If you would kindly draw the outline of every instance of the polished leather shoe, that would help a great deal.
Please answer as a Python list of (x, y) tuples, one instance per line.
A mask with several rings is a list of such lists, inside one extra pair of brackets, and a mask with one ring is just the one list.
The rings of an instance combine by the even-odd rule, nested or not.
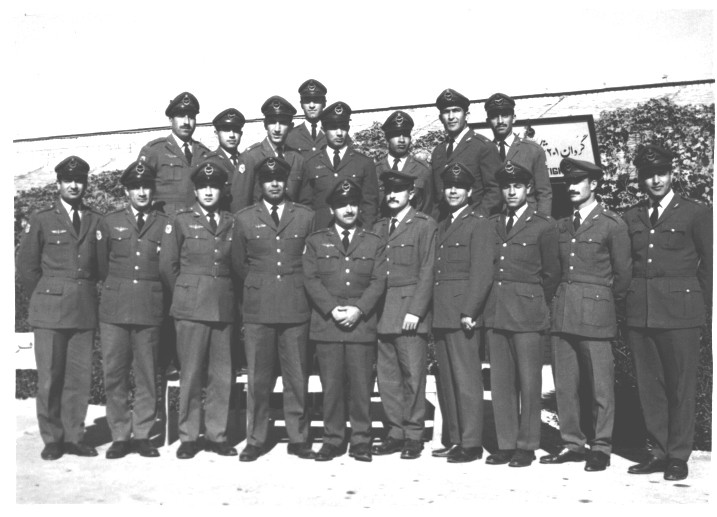
[(105, 455), (107, 459), (118, 459), (124, 457), (131, 452), (130, 445), (128, 441), (116, 441), (111, 444), (107, 451)]
[(136, 442), (137, 450), (140, 456), (145, 457), (159, 457), (160, 454), (157, 448), (153, 446), (149, 439), (138, 439)]
[(460, 446), (452, 451), (447, 457), (447, 463), (462, 463), (471, 462), (481, 458), (483, 453), (483, 447), (469, 447), (467, 448)]
[(47, 443), (41, 453), (41, 458), (44, 460), (56, 460), (62, 457), (63, 453), (63, 447), (61, 443)]
[(604, 471), (610, 464), (610, 457), (608, 454), (598, 451), (590, 451), (587, 455), (586, 462), (584, 470), (590, 472), (600, 471)]
[(509, 467), (515, 467), (517, 468), (530, 466), (535, 459), (535, 455), (534, 451), (523, 450), (521, 449), (516, 449), (509, 463)]
[(236, 456), (237, 452), (235, 448), (230, 445), (226, 442), (217, 442), (206, 440), (205, 442), (204, 449), (209, 452), (213, 452), (221, 456)]
[(486, 460), (486, 464), (493, 465), (499, 465), (506, 464), (510, 462), (516, 450), (499, 450), (489, 455)]
[(564, 448), (559, 453), (542, 456), (539, 460), (541, 464), (561, 464), (569, 462), (584, 462), (586, 458), (585, 452), (579, 452)]
[(195, 441), (187, 441), (181, 443), (176, 453), (177, 458), (182, 459), (190, 459), (194, 457), (199, 451), (199, 447)]
[(438, 449), (432, 451), (431, 455), (434, 457), (444, 458), (448, 457), (451, 453), (460, 447), (459, 445), (451, 445), (451, 446)]
[(362, 443), (357, 445), (349, 447), (349, 456), (353, 458), (358, 461), (367, 462), (372, 462), (372, 457), (371, 448), (368, 443)]
[(665, 471), (668, 462), (664, 459), (659, 459), (653, 456), (646, 461), (633, 465), (628, 468), (628, 473), (633, 474), (648, 474), (657, 472), (661, 472)]
[(404, 442), (405, 441), (390, 437), (387, 437), (380, 445), (376, 445), (372, 447), (371, 452), (375, 455), (387, 455), (403, 451)]
[(671, 458), (668, 459), (664, 474), (664, 479), (670, 481), (676, 481), (686, 479), (688, 476), (688, 469), (687, 462), (683, 460), (675, 459)]
[(94, 457), (98, 455), (98, 454), (95, 448), (83, 443), (80, 442), (76, 443), (64, 443), (64, 453), (69, 454), (85, 457)]
[(418, 440), (406, 439), (402, 449), (400, 459), (416, 459), (420, 457), (423, 449), (423, 442)]
[(242, 451), (239, 456), (239, 462), (252, 462), (257, 460), (263, 453), (262, 448), (252, 445), (247, 445)]
[(329, 444), (323, 444), (319, 451), (316, 454), (315, 461), (329, 461), (341, 455), (341, 451), (339, 447)]
[(294, 455), (302, 459), (316, 459), (316, 453), (312, 449), (310, 443), (289, 443), (287, 449), (288, 455)]

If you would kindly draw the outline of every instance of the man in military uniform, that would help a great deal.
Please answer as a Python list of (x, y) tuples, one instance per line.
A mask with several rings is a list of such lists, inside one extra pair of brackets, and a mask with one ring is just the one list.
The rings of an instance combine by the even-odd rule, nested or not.
[[(122, 458), (131, 452), (130, 439), (133, 433), (139, 454), (145, 457), (156, 457), (160, 454), (148, 439), (156, 417), (157, 401), (155, 374), (159, 342), (159, 334), (164, 315), (164, 297), (159, 271), (159, 258), (161, 239), (170, 218), (151, 208), (155, 184), (155, 174), (149, 165), (135, 161), (127, 167), (120, 179), (129, 201), (129, 206), (106, 215), (100, 223), (97, 232), (97, 251), (100, 280), (104, 280), (99, 312), (105, 386), (107, 398), (107, 419), (113, 442), (105, 454), (108, 459)], [(133, 410), (129, 408), (130, 368), (132, 368), (135, 386)]]
[[(597, 202), (595, 193), (603, 176), (601, 168), (589, 162), (567, 158), (561, 160), (560, 169), (564, 176), (574, 213), (558, 222), (562, 278), (552, 309), (552, 342), (554, 375), (560, 430), (564, 448), (557, 453), (540, 458), (541, 463), (556, 464), (585, 461), (585, 471), (603, 471), (610, 463), (614, 414), (614, 361), (611, 342), (617, 335), (616, 306), (624, 306), (624, 298), (631, 279), (631, 261), (627, 228), (618, 215), (606, 209)], [(587, 439), (581, 428), (579, 388), (581, 377), (586, 378), (592, 390), (592, 407), (594, 434), (586, 459), (585, 447)]]
[(467, 167), (460, 163), (455, 163), (441, 173), (442, 194), (451, 213), (438, 224), (433, 295), (433, 328), (439, 372), (439, 399), (448, 428), (450, 446), (432, 452), (434, 457), (446, 457), (450, 463), (470, 462), (482, 457), (483, 400), (483, 386), (479, 353), (479, 337), (483, 311), (492, 283), (490, 272), (493, 266), (494, 242), (488, 219), (472, 210), (469, 204), (475, 179)]
[(446, 132), (445, 142), (437, 145), (433, 150), (431, 164), (438, 206), (435, 213), (440, 212), (441, 217), (451, 211), (448, 207), (443, 196), (442, 173), (454, 162), (459, 162), (470, 171), (474, 179), (471, 185), (471, 196), (469, 203), (477, 212), (487, 216), (500, 210), (501, 200), (500, 193), (494, 176), (503, 164), (495, 147), (489, 140), (468, 127), (466, 118), (469, 112), (470, 101), (463, 95), (451, 89), (446, 89), (436, 98), (436, 105), (439, 111), (439, 118)]
[(97, 456), (95, 448), (83, 443), (84, 427), (91, 384), (92, 346), (97, 324), (97, 305), (96, 284), (97, 278), (96, 233), (100, 215), (82, 203), (87, 185), (89, 165), (78, 156), (69, 156), (56, 166), (59, 199), (54, 206), (37, 212), (31, 216), (18, 250), (16, 266), (26, 292), (30, 295), (28, 322), (34, 329), (34, 349), (38, 375), (37, 414), (41, 437), (45, 445), (40, 457), (45, 460), (56, 460), (65, 453), (83, 456)]
[[(381, 159), (376, 165), (376, 173), (379, 178), (387, 171), (400, 171), (414, 178), (415, 193), (411, 198), (411, 206), (426, 214), (432, 214), (434, 207), (434, 187), (430, 166), (423, 161), (412, 156), (409, 152), (411, 141), (411, 131), (414, 126), (414, 122), (408, 114), (402, 111), (395, 111), (387, 118), (382, 127), (388, 146), (388, 155)], [(379, 189), (380, 208), (382, 216), (388, 216), (391, 211), (384, 201), (386, 197), (385, 185), (380, 184)]]
[(307, 208), (286, 199), (285, 189), (291, 166), (280, 158), (269, 157), (259, 164), (256, 171), (262, 194), (262, 201), (237, 213), (233, 241), (233, 261), (244, 286), (243, 307), (245, 346), (248, 368), (247, 401), (247, 445), (240, 455), (240, 461), (254, 461), (262, 454), (269, 434), (270, 398), (276, 379), (275, 368), (278, 357), (281, 368), (283, 387), (284, 418), (289, 439), (288, 453), (304, 459), (314, 459), (309, 441), (309, 423), (306, 406), (309, 371), (307, 348), (310, 311), (304, 288), (302, 258), (305, 238), (312, 232), (313, 212)]
[(630, 234), (633, 263), (632, 281), (627, 296), (628, 342), (634, 358), (640, 399), (647, 430), (654, 443), (650, 458), (629, 468), (628, 473), (639, 474), (664, 471), (664, 479), (672, 481), (684, 479), (688, 476), (687, 462), (692, 450), (695, 421), (696, 386), (700, 344), (700, 332), (712, 303), (712, 260), (713, 246), (711, 210), (673, 192), (672, 153), (657, 145), (647, 145), (639, 150), (635, 161), (641, 186), (649, 197), (649, 203), (643, 203), (629, 210), (624, 217)]
[(196, 126), (196, 117), (199, 112), (199, 103), (195, 96), (188, 92), (182, 92), (171, 100), (164, 113), (169, 119), (172, 131), (169, 136), (153, 140), (144, 146), (139, 153), (139, 161), (147, 163), (156, 173), (156, 190), (154, 196), (156, 207), (172, 217), (178, 209), (191, 205), (194, 201), (193, 187), (189, 177), (193, 167), (207, 157), (212, 152), (201, 143), (192, 139)]
[(510, 97), (501, 93), (495, 93), (489, 97), (484, 106), (487, 114), (486, 120), (494, 135), (494, 143), (504, 164), (508, 159), (512, 164), (517, 164), (529, 170), (533, 178), (534, 187), (529, 194), (529, 200), (533, 203), (537, 203), (537, 212), (550, 217), (552, 208), (552, 189), (549, 178), (546, 155), (541, 146), (529, 139), (523, 139), (516, 135), (509, 141), (512, 134), (515, 121), (515, 101)]
[(349, 179), (361, 188), (362, 195), (359, 210), (359, 225), (370, 229), (378, 216), (378, 184), (375, 167), (373, 161), (349, 146), (350, 140), (349, 136), (351, 108), (345, 103), (339, 101), (326, 108), (321, 115), (322, 126), (327, 138), (326, 150), (318, 151), (307, 158), (302, 175), (302, 182), (299, 201), (315, 210), (315, 229), (324, 229), (332, 222), (332, 214), (327, 199), (334, 186), (345, 179)]
[(423, 448), (423, 433), (424, 429), (427, 346), (427, 335), (431, 328), (431, 316), (430, 305), (433, 287), (433, 272), (437, 226), (434, 220), (410, 206), (410, 200), (416, 195), (415, 178), (408, 173), (388, 170), (379, 177), (385, 189), (385, 202), (390, 211), (390, 217), (379, 219), (373, 230), (386, 241), (387, 274), (387, 289), (382, 311), (379, 316), (378, 329), (379, 336), (377, 368), (380, 395), (386, 416), (388, 431), (381, 445), (373, 447), (372, 454), (381, 455), (401, 452), (401, 459), (414, 459), (419, 457)]
[[(341, 454), (345, 437), (347, 400), (351, 431), (349, 455), (358, 461), (370, 462), (372, 458), (370, 443), (371, 437), (370, 398), (373, 386), (373, 366), (376, 356), (377, 305), (385, 290), (386, 274), (385, 242), (377, 235), (357, 226), (361, 192), (359, 186), (351, 180), (342, 179), (331, 189), (327, 200), (335, 221), (330, 227), (318, 230), (307, 238), (303, 262), (306, 289), (312, 304), (310, 339), (315, 340), (324, 399), (324, 427), (323, 444), (316, 456), (316, 461), (328, 461)], [(345, 397), (345, 386), (350, 391)]]
[(227, 212), (216, 210), (229, 173), (214, 159), (199, 163), (190, 176), (195, 186), (196, 204), (178, 211), (172, 224), (166, 225), (160, 257), (160, 274), (173, 295), (170, 314), (175, 320), (178, 353), (181, 364), (179, 414), (178, 419), (179, 437), (182, 442), (176, 453), (179, 459), (193, 458), (199, 450), (197, 442), (200, 433), (203, 377), (207, 378), (206, 397), (204, 403), (206, 450), (225, 456), (235, 456), (237, 451), (226, 442), (230, 391), (233, 382), (230, 346), (234, 316), (234, 291), (231, 273), (231, 243), (235, 218)]
[(548, 303), (552, 298), (560, 280), (560, 272), (557, 229), (554, 220), (548, 215), (541, 214), (528, 204), (528, 197), (533, 185), (533, 179), (529, 170), (508, 160), (496, 175), (506, 207), (506, 213), (493, 215), (490, 219), (495, 245), (493, 284), (484, 313), (491, 367), (491, 391), (496, 432), (499, 449), (486, 459), (487, 464), (498, 465), (508, 463), (510, 467), (525, 467), (532, 464), (540, 444), (542, 359), (541, 333), (550, 327)]
[(297, 150), (306, 158), (311, 154), (325, 148), (327, 144), (325, 134), (319, 126), (320, 118), (327, 101), (326, 97), (327, 89), (323, 84), (314, 79), (308, 79), (299, 88), (301, 107), (305, 116), (305, 122), (291, 129), (286, 141), (287, 146)]
[(241, 112), (233, 108), (229, 108), (219, 113), (213, 120), (213, 124), (219, 145), (212, 155), (217, 157), (223, 164), (223, 166), (229, 173), (227, 185), (223, 194), (220, 209), (225, 210), (229, 210), (231, 205), (231, 187), (235, 176), (239, 174), (240, 160), (240, 155), (238, 148), (242, 137), (245, 118)]
[(232, 186), (232, 198), (231, 211), (235, 213), (240, 210), (252, 205), (261, 200), (262, 196), (259, 182), (256, 182), (256, 168), (267, 158), (280, 158), (288, 163), (291, 169), (286, 184), (286, 194), (290, 200), (297, 200), (304, 161), (302, 155), (296, 150), (289, 147), (286, 142), (289, 131), (293, 126), (292, 120), (297, 111), (288, 101), (279, 96), (272, 96), (265, 101), (261, 108), (264, 118), (264, 125), (267, 135), (263, 140), (248, 147), (241, 156), (238, 172), (235, 176)]

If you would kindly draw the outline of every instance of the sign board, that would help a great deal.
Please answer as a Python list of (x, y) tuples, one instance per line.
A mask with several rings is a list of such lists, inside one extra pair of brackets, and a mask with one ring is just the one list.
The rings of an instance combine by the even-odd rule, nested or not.
[[(513, 129), (514, 135), (524, 138), (528, 136), (542, 147), (546, 154), (548, 171), (552, 181), (561, 180), (562, 176), (559, 170), (560, 161), (566, 157), (588, 161), (600, 165), (600, 158), (594, 124), (593, 115), (572, 116), (523, 120), (517, 119)], [(492, 140), (493, 134), (487, 122), (468, 125), (476, 132)], [(507, 143), (512, 142), (512, 138), (508, 138)]]

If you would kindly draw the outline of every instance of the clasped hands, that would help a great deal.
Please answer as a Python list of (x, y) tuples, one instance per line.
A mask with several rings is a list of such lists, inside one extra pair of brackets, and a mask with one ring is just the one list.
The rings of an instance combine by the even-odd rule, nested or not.
[(339, 327), (349, 329), (356, 325), (356, 324), (362, 315), (362, 311), (357, 306), (337, 306), (330, 312), (333, 318)]

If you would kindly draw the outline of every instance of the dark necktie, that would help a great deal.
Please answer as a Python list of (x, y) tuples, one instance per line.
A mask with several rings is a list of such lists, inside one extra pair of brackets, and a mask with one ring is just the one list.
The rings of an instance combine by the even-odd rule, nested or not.
[(141, 231), (145, 223), (145, 219), (144, 218), (145, 216), (143, 212), (138, 212), (137, 217), (137, 226), (139, 231)]
[(395, 231), (397, 224), (397, 219), (395, 218), (391, 218), (391, 224), (389, 230), (389, 235), (390, 235)]
[(499, 143), (499, 150), (500, 156), (502, 161), (505, 161), (506, 157), (505, 143), (502, 139)]
[(192, 159), (192, 155), (191, 150), (188, 143), (186, 141), (184, 144), (184, 153), (188, 163), (191, 165)]
[(392, 166), (392, 170), (396, 171), (400, 170), (398, 168), (399, 161), (400, 163), (400, 158), (394, 158), (394, 161)]
[(77, 207), (73, 207), (73, 210), (72, 223), (76, 233), (79, 234), (81, 225), (81, 219), (80, 221), (79, 211)]
[(210, 225), (212, 231), (216, 231), (217, 227), (217, 223), (215, 219), (215, 213), (213, 212), (208, 212), (208, 216)]
[(278, 228), (279, 222), (278, 209), (277, 205), (272, 205), (271, 210), (271, 215), (272, 219), (274, 223)]
[(449, 226), (453, 223), (456, 217), (454, 212), (452, 212), (449, 217)]
[(333, 162), (333, 166), (334, 170), (338, 169), (341, 160), (339, 152), (339, 150), (334, 150)]
[(317, 123), (315, 122), (311, 122), (311, 135), (313, 140), (315, 140), (317, 135)]
[(238, 166), (238, 156), (236, 155), (232, 155), (230, 158), (230, 159), (232, 163), (235, 168)]
[(279, 158), (283, 160), (284, 159), (283, 146), (277, 146), (276, 151), (278, 158)]
[(454, 139), (453, 137), (449, 135), (446, 139), (447, 143), (446, 156), (447, 159), (450, 159), (450, 157), (453, 151), (454, 147)]
[(506, 226), (506, 233), (509, 233), (512, 229), (514, 225), (515, 221), (515, 214), (513, 211), (509, 211), (509, 215), (508, 220)]
[(343, 239), (342, 237), (342, 242), (344, 249), (344, 251), (347, 251), (350, 242), (349, 239), (349, 230), (344, 230), (342, 231)]
[(574, 220), (573, 222), (574, 230), (577, 231), (581, 224), (581, 217), (580, 212), (576, 210), (574, 213)]
[(654, 201), (652, 204), (653, 209), (651, 214), (650, 217), (650, 222), (652, 227), (656, 226), (659, 216), (659, 214), (658, 209), (660, 205), (659, 201)]

